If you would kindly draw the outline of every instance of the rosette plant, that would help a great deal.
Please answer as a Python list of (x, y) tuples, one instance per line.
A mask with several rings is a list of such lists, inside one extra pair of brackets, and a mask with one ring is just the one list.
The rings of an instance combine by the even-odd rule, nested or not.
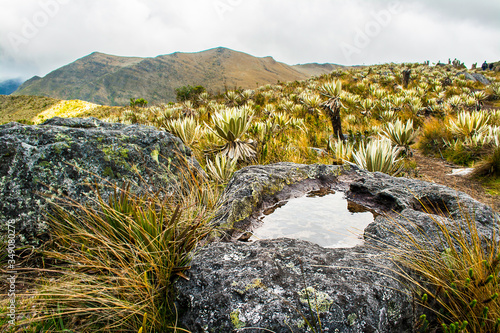
[(209, 130), (213, 132), (223, 143), (223, 144), (216, 147), (211, 151), (236, 161), (248, 161), (256, 159), (256, 153), (253, 140), (242, 140), (251, 123), (251, 109), (247, 107), (242, 107), (240, 108), (232, 108), (223, 110), (217, 113), (212, 117), (213, 127), (208, 126)]

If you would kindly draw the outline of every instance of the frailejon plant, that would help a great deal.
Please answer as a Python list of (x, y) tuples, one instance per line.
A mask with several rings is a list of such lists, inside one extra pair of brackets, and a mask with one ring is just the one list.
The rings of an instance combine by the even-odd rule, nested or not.
[(499, 280), (500, 266), (500, 251), (497, 232), (498, 220), (491, 221), (494, 230), (492, 235), (481, 235), (472, 216), (463, 211), (460, 220), (454, 220), (450, 217), (436, 215), (436, 207), (427, 207), (421, 203), (427, 210), (438, 235), (437, 239), (430, 239), (428, 233), (415, 225), (411, 229), (421, 231), (415, 235), (408, 228), (396, 223), (392, 231), (399, 239), (397, 247), (390, 247), (389, 251), (393, 256), (395, 263), (401, 267), (400, 273), (417, 295), (417, 299), (427, 313), (421, 316), (419, 322), (421, 332), (434, 332), (438, 326), (445, 333), (473, 332), (477, 333), (488, 332), (500, 332), (500, 304), (498, 297), (500, 290)]
[(348, 161), (352, 162), (353, 160), (353, 152), (354, 148), (352, 143), (350, 142), (346, 142), (342, 141), (339, 137), (337, 140), (329, 140), (328, 144), (328, 148), (332, 153), (333, 154), (335, 159), (343, 161)]
[(300, 99), (303, 104), (305, 105), (309, 112), (315, 115), (317, 114), (321, 105), (322, 101), (320, 96), (316, 94), (306, 93), (305, 92), (300, 95)]
[(165, 129), (169, 132), (180, 138), (185, 145), (191, 146), (198, 141), (204, 132), (203, 127), (197, 123), (197, 121), (192, 117), (188, 117), (180, 119), (173, 119), (165, 122)]
[(414, 129), (413, 124), (413, 120), (408, 120), (405, 124), (399, 119), (392, 123), (386, 123), (381, 132), (382, 136), (388, 138), (392, 143), (398, 147), (402, 147), (408, 156), (410, 149), (410, 145), (414, 144), (418, 135), (418, 131)]
[(477, 111), (471, 112), (463, 111), (458, 113), (456, 120), (450, 120), (448, 127), (450, 131), (461, 139), (464, 139), (468, 137), (471, 137), (476, 134), (485, 134), (488, 130), (488, 126), (489, 116), (483, 111)]
[(353, 158), (355, 163), (361, 168), (373, 172), (378, 171), (392, 175), (396, 175), (402, 171), (403, 165), (402, 160), (399, 156), (401, 152), (401, 148), (393, 147), (390, 140), (384, 138), (382, 139), (373, 140), (366, 144), (361, 142), (359, 149), (353, 152)]
[(240, 108), (232, 108), (224, 110), (215, 114), (212, 118), (214, 128), (208, 127), (215, 135), (225, 142), (225, 144), (217, 147), (213, 150), (221, 155), (225, 155), (229, 158), (237, 161), (241, 160), (245, 161), (254, 160), (256, 156), (253, 140), (242, 140), (251, 123), (251, 113), (250, 108), (242, 107)]
[(331, 122), (333, 132), (333, 136), (343, 138), (341, 122), (340, 112), (344, 107), (341, 101), (342, 89), (342, 84), (340, 80), (335, 82), (325, 83), (321, 88), (321, 93), (330, 99), (327, 102), (323, 103), (322, 106)]
[(207, 160), (206, 167), (207, 171), (212, 178), (217, 181), (223, 184), (227, 183), (230, 178), (236, 169), (237, 161), (233, 160), (226, 156), (216, 155), (214, 161)]

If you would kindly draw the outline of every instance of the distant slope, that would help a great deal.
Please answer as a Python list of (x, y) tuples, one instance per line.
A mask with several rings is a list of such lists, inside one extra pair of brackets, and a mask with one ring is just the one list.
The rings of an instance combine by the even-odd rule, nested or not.
[(16, 91), (23, 82), (23, 80), (21, 79), (12, 79), (0, 82), (0, 95), (8, 95)]
[(35, 77), (24, 83), (13, 95), (35, 95), (48, 96), (61, 99), (80, 99), (103, 105), (128, 105), (130, 98), (144, 98), (152, 103), (175, 101), (175, 88), (187, 85), (201, 85), (211, 92), (221, 92), (226, 88), (253, 88), (270, 83), (275, 84), (278, 80), (283, 81), (302, 80), (321, 70), (302, 67), (294, 67), (276, 61), (271, 57), (258, 58), (244, 53), (224, 48), (216, 48), (196, 53), (175, 53), (151, 58), (119, 57), (96, 52), (58, 69), (41, 78)]
[(58, 103), (59, 100), (47, 97), (29, 96), (8, 96), (0, 95), (0, 124), (13, 121), (31, 121), (31, 119), (43, 111)]
[(340, 65), (325, 63), (326, 64), (309, 63), (311, 64), (303, 64), (293, 65), (292, 68), (308, 76), (319, 76), (324, 74), (328, 74), (337, 69), (345, 66)]
[(48, 97), (32, 96), (4, 96), (0, 95), (0, 124), (15, 121), (19, 121), (25, 123), (40, 123), (52, 117), (84, 117), (93, 116), (103, 118), (108, 117), (114, 114), (121, 112), (123, 108), (115, 107), (103, 106), (79, 100), (59, 100)]

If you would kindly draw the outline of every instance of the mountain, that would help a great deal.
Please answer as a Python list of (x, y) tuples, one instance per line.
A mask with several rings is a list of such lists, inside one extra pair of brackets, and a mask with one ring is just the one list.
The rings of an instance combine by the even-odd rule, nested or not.
[(0, 82), (0, 95), (9, 95), (18, 89), (19, 86), (23, 83), (23, 79), (12, 79)]
[(225, 48), (221, 47), (195, 53), (182, 53), (178, 52), (153, 58), (121, 57), (95, 52), (48, 74), (44, 78), (34, 77), (22, 84), (13, 95), (39, 95), (62, 99), (78, 99), (104, 105), (128, 105), (131, 98), (144, 98), (152, 103), (175, 101), (176, 95), (175, 89), (187, 85), (201, 85), (213, 93), (222, 92), (227, 88), (241, 88), (246, 89), (280, 81), (304, 80), (313, 75), (322, 74), (331, 71), (328, 64), (322, 65), (317, 64), (292, 66), (275, 61), (271, 56), (261, 58)]

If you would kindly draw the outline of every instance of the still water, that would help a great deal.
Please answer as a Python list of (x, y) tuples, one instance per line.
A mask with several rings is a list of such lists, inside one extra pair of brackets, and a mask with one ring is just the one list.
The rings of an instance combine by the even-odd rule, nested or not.
[(254, 230), (251, 240), (262, 239), (271, 239), (284, 237), (310, 241), (323, 247), (334, 248), (353, 247), (363, 243), (363, 231), (368, 224), (374, 221), (374, 215), (360, 206), (347, 201), (342, 192), (330, 193), (324, 195), (312, 192), (302, 197), (291, 199), (277, 208), (264, 213), (262, 220), (262, 226)]

